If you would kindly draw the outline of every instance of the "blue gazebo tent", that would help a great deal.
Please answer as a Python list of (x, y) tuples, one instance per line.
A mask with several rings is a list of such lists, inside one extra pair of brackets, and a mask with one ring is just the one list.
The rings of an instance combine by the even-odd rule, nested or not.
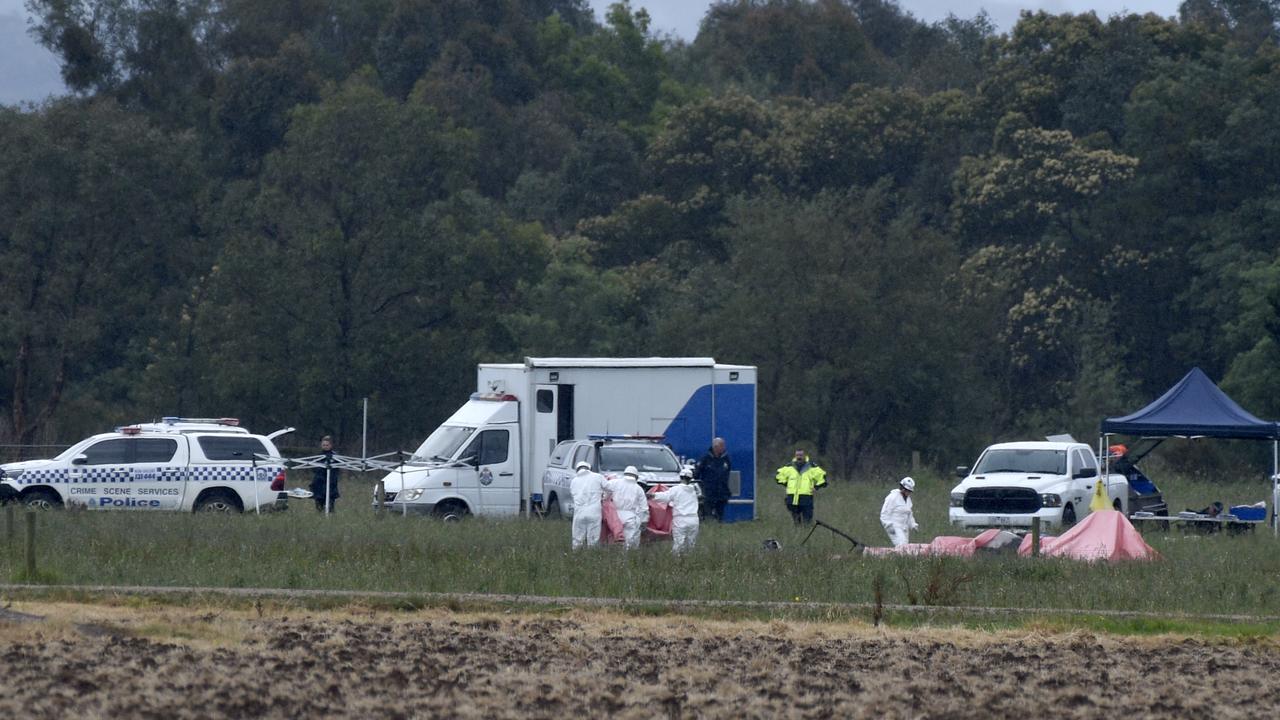
[(1129, 415), (1104, 420), (1101, 425), (1104, 446), (1109, 442), (1105, 438), (1114, 434), (1148, 437), (1205, 437), (1225, 439), (1248, 439), (1269, 440), (1273, 441), (1273, 525), (1275, 521), (1275, 505), (1280, 495), (1280, 424), (1259, 419), (1243, 409), (1219, 388), (1198, 368), (1194, 368), (1177, 383), (1151, 404)]

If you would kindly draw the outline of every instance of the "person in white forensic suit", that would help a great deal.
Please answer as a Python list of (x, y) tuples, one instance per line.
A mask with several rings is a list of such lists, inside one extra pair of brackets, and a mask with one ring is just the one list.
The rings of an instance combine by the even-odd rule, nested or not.
[(576, 473), (569, 484), (574, 507), (572, 525), (572, 548), (576, 550), (584, 546), (595, 547), (600, 544), (602, 517), (602, 504), (605, 480), (600, 474), (591, 471), (589, 462), (581, 461), (575, 465)]
[(672, 511), (672, 526), (673, 554), (678, 555), (693, 549), (699, 532), (698, 501), (696, 490), (692, 484), (692, 470), (686, 469), (681, 471), (681, 483), (662, 491), (653, 492), (651, 497), (656, 501), (668, 503)]
[(913, 509), (911, 497), (915, 487), (915, 481), (910, 477), (906, 477), (899, 481), (899, 486), (890, 492), (884, 501), (880, 514), (880, 520), (886, 531), (893, 546), (898, 547), (908, 543), (910, 531), (919, 529), (913, 514)]
[(648, 502), (644, 492), (638, 484), (639, 473), (635, 466), (627, 466), (624, 471), (622, 477), (606, 480), (605, 489), (611, 496), (619, 518), (623, 524), (625, 548), (629, 550), (639, 546), (642, 529), (647, 525), (649, 515)]

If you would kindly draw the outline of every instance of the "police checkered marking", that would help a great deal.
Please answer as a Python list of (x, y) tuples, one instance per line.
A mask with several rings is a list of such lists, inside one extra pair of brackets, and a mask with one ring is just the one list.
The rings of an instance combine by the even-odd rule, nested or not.
[[(189, 479), (193, 482), (203, 483), (226, 482), (253, 482), (255, 467), (247, 465), (223, 466), (211, 466), (203, 465), (190, 468)], [(283, 466), (277, 465), (259, 465), (256, 469), (258, 474), (259, 482), (271, 482), (279, 472), (283, 471)]]
[(58, 483), (67, 481), (69, 471), (63, 467), (58, 469), (44, 469), (26, 470), (14, 481), (19, 485), (48, 484)]
[(132, 474), (127, 467), (115, 466), (104, 466), (100, 468), (87, 468), (80, 479), (71, 478), (73, 482), (92, 483), (129, 483), (133, 482)]
[[(131, 468), (119, 466), (108, 466), (96, 467), (88, 466), (77, 476), (73, 477), (67, 468), (25, 470), (14, 482), (18, 485), (129, 483), (135, 482)], [(254, 466), (196, 466), (189, 469), (179, 466), (155, 468), (157, 475), (154, 481), (163, 482), (181, 482), (185, 479), (202, 483), (254, 481)], [(271, 482), (284, 468), (280, 465), (257, 465), (258, 482)]]

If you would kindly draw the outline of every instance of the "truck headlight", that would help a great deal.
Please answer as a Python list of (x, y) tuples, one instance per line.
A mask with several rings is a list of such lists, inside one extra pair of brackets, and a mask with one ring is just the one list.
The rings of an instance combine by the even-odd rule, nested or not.
[(1048, 493), (1040, 495), (1041, 501), (1043, 507), (1060, 507), (1062, 504), (1061, 496), (1057, 494)]
[(423, 489), (419, 488), (406, 491), (398, 497), (406, 502), (416, 501), (423, 493)]
[(950, 496), (950, 507), (963, 507), (964, 494), (963, 492), (953, 492)]

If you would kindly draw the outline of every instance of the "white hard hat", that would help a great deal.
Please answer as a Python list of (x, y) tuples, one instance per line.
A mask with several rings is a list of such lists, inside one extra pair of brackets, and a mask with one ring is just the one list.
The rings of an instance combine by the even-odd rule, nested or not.
[(693, 469), (687, 466), (683, 466), (679, 472), (679, 476), (683, 479), (692, 479), (693, 475)]
[(914, 491), (915, 487), (915, 481), (910, 477), (904, 477), (899, 483), (901, 487), (909, 491)]
[(638, 469), (633, 465), (629, 465), (624, 469), (623, 474), (629, 477), (638, 479), (639, 475)]
[(577, 462), (574, 466), (576, 470), (585, 469), (590, 469), (590, 463), (584, 460)]

